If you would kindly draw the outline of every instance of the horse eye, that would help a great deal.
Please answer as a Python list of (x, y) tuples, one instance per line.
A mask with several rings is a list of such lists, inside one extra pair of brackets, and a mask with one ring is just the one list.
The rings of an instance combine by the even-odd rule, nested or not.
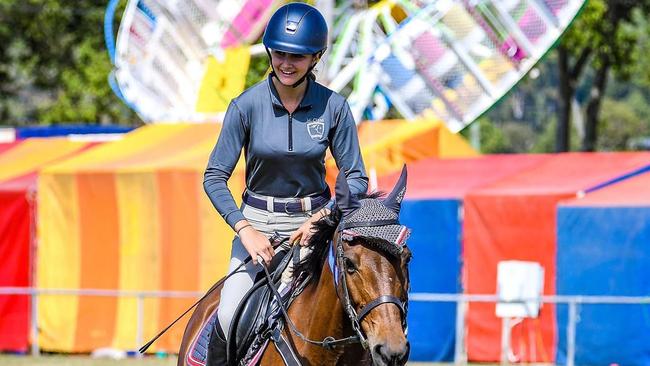
[(352, 260), (350, 258), (344, 257), (344, 265), (347, 272), (351, 274), (355, 273), (357, 270), (356, 266)]

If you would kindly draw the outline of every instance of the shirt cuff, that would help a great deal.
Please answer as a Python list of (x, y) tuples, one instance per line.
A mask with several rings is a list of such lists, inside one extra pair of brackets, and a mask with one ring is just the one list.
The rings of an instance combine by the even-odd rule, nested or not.
[(235, 210), (228, 214), (227, 214), (225, 219), (228, 225), (234, 230), (236, 224), (240, 221), (245, 220), (245, 218), (242, 212), (238, 210)]

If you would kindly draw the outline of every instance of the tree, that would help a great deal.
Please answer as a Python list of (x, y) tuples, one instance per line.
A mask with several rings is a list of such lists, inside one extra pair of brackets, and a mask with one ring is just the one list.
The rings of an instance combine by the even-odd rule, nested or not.
[(590, 0), (582, 13), (564, 37), (558, 48), (559, 93), (558, 126), (556, 132), (556, 151), (568, 151), (571, 114), (571, 103), (575, 96), (576, 90), (582, 81), (586, 69), (589, 65), (594, 72), (586, 102), (585, 123), (585, 135), (580, 149), (593, 152), (597, 145), (599, 113), (611, 69), (622, 78), (629, 78), (636, 59), (639, 33), (631, 26), (635, 12), (647, 14), (650, 9), (650, 0)]
[(107, 79), (111, 66), (103, 41), (103, 20), (106, 0), (88, 0), (80, 2), (64, 2), (53, 0), (3, 0), (0, 4), (0, 117), (2, 122), (17, 125), (38, 123), (73, 122), (100, 123), (115, 122), (132, 124), (140, 122), (135, 114), (111, 92)]
[(601, 137), (598, 141), (598, 149), (607, 151), (622, 150), (628, 149), (633, 138), (646, 135), (650, 133), (650, 129), (646, 122), (633, 111), (626, 103), (605, 98), (603, 101), (603, 110), (601, 114), (602, 117), (599, 122), (599, 129), (603, 132)]

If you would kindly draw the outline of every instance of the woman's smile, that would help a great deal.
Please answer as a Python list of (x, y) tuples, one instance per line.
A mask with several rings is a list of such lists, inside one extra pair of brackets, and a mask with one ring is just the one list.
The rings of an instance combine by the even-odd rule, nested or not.
[(271, 50), (271, 57), (274, 70), (276, 70), (276, 74), (281, 83), (285, 85), (292, 85), (303, 77), (308, 72), (315, 56), (309, 55), (293, 54), (275, 50)]

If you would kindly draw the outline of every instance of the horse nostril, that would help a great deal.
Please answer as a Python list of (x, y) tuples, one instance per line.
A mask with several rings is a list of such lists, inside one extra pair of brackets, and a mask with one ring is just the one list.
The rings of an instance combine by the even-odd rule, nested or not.
[(374, 348), (374, 350), (375, 354), (379, 355), (381, 359), (385, 365), (393, 365), (392, 361), (393, 357), (387, 352), (387, 348), (383, 345), (381, 344), (377, 344)]
[(384, 348), (382, 344), (378, 344), (374, 346), (374, 350), (375, 354), (380, 355), (385, 362), (386, 360), (386, 356), (384, 355), (383, 348)]
[(410, 351), (410, 345), (407, 341), (402, 349), (396, 350), (392, 350), (382, 344), (378, 344), (374, 346), (373, 351), (375, 355), (379, 356), (385, 365), (405, 365), (409, 355)]

